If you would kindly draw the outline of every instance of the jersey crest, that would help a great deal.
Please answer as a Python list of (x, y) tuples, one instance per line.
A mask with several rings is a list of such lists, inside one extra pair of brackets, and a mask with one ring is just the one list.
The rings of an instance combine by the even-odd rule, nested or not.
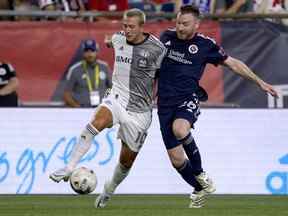
[(196, 54), (198, 51), (199, 50), (197, 45), (193, 44), (189, 46), (188, 51), (192, 54)]

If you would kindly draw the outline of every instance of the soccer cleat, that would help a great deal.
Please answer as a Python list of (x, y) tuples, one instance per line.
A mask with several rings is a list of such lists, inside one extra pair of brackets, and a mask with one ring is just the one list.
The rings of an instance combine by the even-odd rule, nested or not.
[(204, 191), (208, 194), (210, 194), (216, 191), (216, 188), (212, 180), (208, 175), (206, 172), (203, 172), (197, 176), (196, 175), (196, 179), (203, 188)]
[(190, 201), (189, 208), (200, 208), (204, 206), (205, 201), (207, 193), (203, 190), (199, 191), (195, 191), (191, 193), (190, 197)]
[(112, 198), (111, 197), (114, 192), (114, 188), (112, 188), (110, 182), (106, 182), (104, 185), (104, 189), (102, 193), (102, 194), (99, 195), (96, 199), (94, 204), (95, 208), (103, 208), (107, 205), (108, 201)]
[(103, 208), (107, 205), (108, 201), (111, 199), (111, 196), (107, 194), (103, 194), (103, 193), (99, 195), (96, 199), (94, 204), (95, 208)]
[(62, 168), (58, 170), (57, 170), (49, 175), (49, 178), (58, 183), (62, 180), (66, 182), (68, 181), (72, 172), (70, 170), (69, 172), (67, 168)]

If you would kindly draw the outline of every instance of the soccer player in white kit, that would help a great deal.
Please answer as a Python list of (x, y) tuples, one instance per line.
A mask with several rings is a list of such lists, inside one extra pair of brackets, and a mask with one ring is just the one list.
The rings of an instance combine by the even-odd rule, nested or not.
[(114, 69), (112, 79), (113, 85), (110, 93), (97, 108), (94, 118), (86, 127), (80, 135), (79, 141), (72, 151), (71, 159), (65, 168), (60, 169), (51, 174), (50, 178), (56, 182), (63, 180), (68, 180), (71, 173), (84, 154), (88, 151), (95, 136), (101, 131), (106, 128), (116, 124), (120, 124), (118, 136), (121, 140), (121, 148), (119, 161), (110, 180), (105, 183), (103, 193), (98, 196), (95, 202), (95, 208), (104, 208), (117, 187), (125, 178), (128, 174), (135, 160), (137, 155), (143, 144), (147, 135), (147, 131), (152, 121), (152, 108), (153, 86), (156, 71), (160, 66), (163, 58), (166, 52), (166, 48), (157, 38), (150, 34), (144, 32), (143, 25), (145, 22), (145, 15), (140, 9), (130, 9), (123, 14), (123, 31), (114, 34), (110, 40), (106, 38), (106, 43), (114, 48), (115, 56)]

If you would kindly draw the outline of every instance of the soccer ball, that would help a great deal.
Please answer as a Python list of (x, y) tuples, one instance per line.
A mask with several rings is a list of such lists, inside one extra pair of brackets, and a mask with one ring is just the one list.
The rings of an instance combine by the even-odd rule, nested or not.
[(97, 178), (95, 173), (94, 172), (94, 171), (84, 167), (80, 167), (80, 168), (75, 169), (72, 173), (70, 177), (70, 184), (72, 188), (76, 193), (81, 194), (88, 194), (94, 191), (97, 185)]

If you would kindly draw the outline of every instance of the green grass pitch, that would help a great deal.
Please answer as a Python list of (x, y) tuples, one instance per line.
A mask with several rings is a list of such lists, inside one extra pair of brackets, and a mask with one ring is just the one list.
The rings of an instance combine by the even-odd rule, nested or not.
[(89, 195), (84, 196), (44, 195), (0, 195), (0, 215), (7, 216), (56, 216), (103, 216), (129, 216), (127, 215), (136, 216), (192, 216), (243, 216), (288, 216), (288, 196), (256, 195), (214, 195), (209, 197), (204, 208), (198, 209), (188, 209), (189, 202), (188, 195), (114, 195), (105, 209), (95, 209), (93, 207), (95, 196)]

